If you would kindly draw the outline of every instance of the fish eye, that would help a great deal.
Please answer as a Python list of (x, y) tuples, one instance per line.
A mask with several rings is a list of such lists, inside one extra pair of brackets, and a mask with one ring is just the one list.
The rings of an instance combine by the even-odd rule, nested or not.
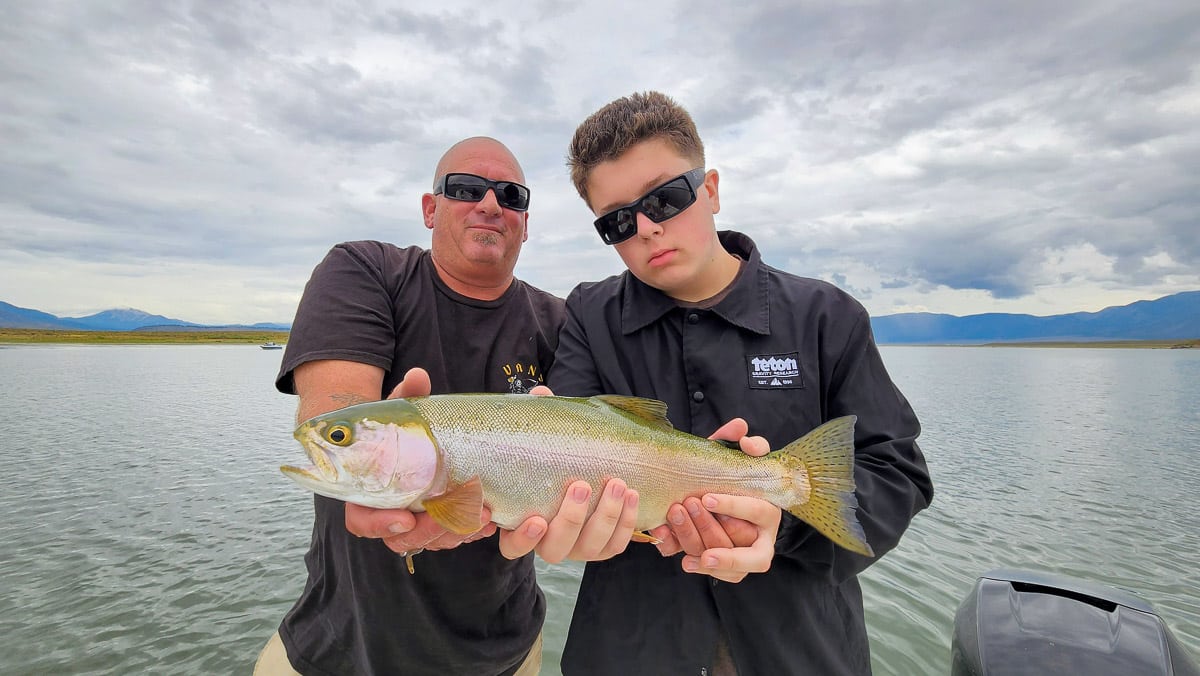
[(329, 442), (339, 446), (344, 446), (349, 445), (352, 441), (352, 431), (347, 425), (341, 424), (336, 424), (329, 427), (325, 433), (325, 437)]

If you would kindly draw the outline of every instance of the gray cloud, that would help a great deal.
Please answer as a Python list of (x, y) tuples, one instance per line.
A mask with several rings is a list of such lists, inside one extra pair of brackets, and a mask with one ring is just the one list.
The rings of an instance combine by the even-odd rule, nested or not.
[[(786, 166), (817, 175), (843, 165), (893, 159), (900, 173), (869, 178), (858, 174), (836, 188), (836, 199), (789, 205), (797, 237), (780, 252), (809, 272), (837, 280), (846, 257), (862, 261), (885, 277), (961, 289), (982, 289), (996, 298), (1021, 298), (1045, 282), (1035, 274), (1057, 248), (1088, 246), (1111, 258), (1123, 284), (1146, 284), (1168, 273), (1194, 274), (1200, 263), (1195, 247), (1197, 206), (1195, 96), (1200, 13), (1185, 4), (1073, 3), (991, 5), (928, 3), (848, 8), (833, 4), (818, 7), (756, 3), (745, 8), (741, 20), (710, 27), (709, 35), (725, 34), (738, 93), (772, 90), (799, 132), (768, 155), (740, 168), (749, 184), (760, 172)], [(789, 231), (777, 209), (742, 215), (739, 223), (784, 239)], [(1177, 265), (1152, 271), (1145, 259), (1167, 252)], [(857, 225), (849, 238), (841, 225), (848, 220)], [(1174, 96), (1193, 103), (1164, 106)], [(754, 196), (766, 205), (772, 199), (765, 193)]]
[[(534, 192), (530, 242), (518, 271), (543, 288), (565, 294), (576, 282), (620, 271), (617, 256), (598, 245), (562, 166), (567, 143), (578, 121), (611, 98), (659, 88), (691, 109), (722, 179), (721, 227), (738, 227), (758, 240), (769, 263), (840, 284), (877, 309), (918, 306), (951, 311), (1075, 303), (1093, 308), (1200, 286), (1200, 112), (1200, 9), (1183, 2), (749, 3), (702, 2), (636, 5), (644, 22), (628, 22), (622, 3), (593, 6), (543, 2), (501, 7), (451, 1), (432, 8), (380, 7), (371, 2), (252, 4), (228, 2), (16, 3), (0, 26), (0, 250), (5, 272), (0, 299), (45, 309), (105, 302), (126, 287), (105, 291), (105, 269), (152, 279), (162, 297), (126, 298), (116, 304), (178, 303), (143, 309), (176, 315), (217, 305), (189, 275), (193, 268), (270, 289), (270, 297), (239, 299), (257, 309), (277, 306), (279, 315), (241, 320), (286, 320), (311, 266), (336, 240), (368, 237), (426, 245), (418, 204), (440, 152), (463, 136), (489, 133), (517, 151)], [(75, 272), (88, 280), (56, 288), (44, 283), (46, 269)]]

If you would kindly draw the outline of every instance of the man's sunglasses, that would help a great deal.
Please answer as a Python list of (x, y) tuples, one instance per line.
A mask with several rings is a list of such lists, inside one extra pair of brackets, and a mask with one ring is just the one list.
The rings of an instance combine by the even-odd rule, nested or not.
[(488, 190), (493, 190), (498, 204), (502, 207), (517, 211), (524, 212), (529, 208), (530, 192), (526, 186), (511, 181), (493, 181), (477, 175), (465, 173), (447, 173), (438, 180), (433, 191), (433, 195), (444, 194), (447, 198), (459, 201), (476, 202), (482, 201)]
[(696, 200), (696, 192), (702, 183), (705, 172), (704, 168), (695, 168), (654, 188), (638, 199), (629, 204), (619, 207), (604, 214), (594, 221), (595, 228), (604, 242), (609, 245), (617, 244), (633, 237), (637, 232), (636, 214), (640, 212), (656, 223), (664, 222), (690, 207)]

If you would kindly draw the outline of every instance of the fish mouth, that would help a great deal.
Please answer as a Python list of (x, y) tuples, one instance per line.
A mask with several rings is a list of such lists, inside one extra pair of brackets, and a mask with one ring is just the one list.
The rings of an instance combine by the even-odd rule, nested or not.
[(281, 465), (280, 470), (286, 475), (292, 478), (303, 485), (308, 486), (315, 484), (325, 484), (326, 480), (316, 469), (314, 465), (301, 466), (293, 465)]
[(281, 471), (305, 485), (318, 484), (337, 484), (340, 477), (339, 468), (333, 455), (324, 449), (320, 442), (321, 438), (319, 426), (305, 424), (301, 426), (294, 434), (295, 438), (300, 442), (308, 458), (312, 461), (312, 465), (284, 465), (280, 467)]

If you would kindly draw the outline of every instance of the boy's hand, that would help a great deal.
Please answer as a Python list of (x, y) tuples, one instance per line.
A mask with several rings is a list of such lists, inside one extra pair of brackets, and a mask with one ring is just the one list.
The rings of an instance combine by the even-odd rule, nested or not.
[(769, 571), (775, 552), (775, 544), (781, 518), (781, 509), (772, 504), (759, 498), (718, 494), (706, 494), (701, 501), (705, 510), (716, 515), (718, 521), (723, 517), (753, 526), (755, 536), (752, 542), (745, 544), (742, 535), (733, 547), (710, 547), (697, 556), (689, 554), (683, 557), (682, 566), (685, 571), (708, 575), (727, 582), (739, 582), (749, 573), (759, 573)]
[[(779, 509), (763, 500), (730, 496), (711, 496), (717, 498), (713, 505), (724, 512), (715, 513), (706, 508), (700, 499), (692, 497), (668, 509), (668, 523), (650, 532), (663, 542), (657, 546), (663, 556), (672, 556), (682, 551), (684, 570), (707, 574), (729, 582), (739, 582), (748, 572), (761, 572), (769, 568), (781, 513)], [(748, 426), (744, 419), (735, 418), (721, 427), (708, 438), (738, 442), (743, 452), (753, 456), (763, 456), (771, 451), (765, 438), (747, 436)], [(763, 538), (770, 539), (770, 553), (763, 550)], [(722, 498), (730, 498), (734, 502), (726, 504)], [(710, 553), (717, 558), (701, 558)], [(754, 520), (743, 518), (742, 514), (750, 515)], [(705, 561), (714, 562), (714, 566), (704, 565)]]
[[(558, 563), (565, 559), (588, 561), (606, 559), (623, 552), (630, 540), (637, 517), (638, 495), (619, 479), (612, 479), (606, 485), (590, 518), (587, 514), (593, 490), (586, 481), (576, 481), (569, 486), (557, 513), (549, 524), (540, 516), (531, 517), (513, 531), (500, 530), (500, 552), (509, 559), (516, 559), (534, 550), (548, 563)], [(552, 395), (550, 388), (539, 386), (531, 390), (531, 394), (541, 396)]]
[(549, 563), (558, 563), (566, 559), (585, 561), (604, 560), (623, 552), (630, 541), (637, 515), (638, 493), (628, 488), (622, 480), (613, 478), (607, 484), (590, 519), (587, 513), (592, 493), (591, 485), (584, 481), (576, 481), (569, 486), (560, 508), (549, 524), (540, 516), (531, 517), (514, 531), (500, 530), (500, 552), (509, 559), (517, 558), (533, 551)]
[(748, 423), (742, 418), (738, 417), (727, 422), (710, 435), (708, 439), (734, 442), (738, 442), (742, 451), (748, 455), (756, 457), (767, 455), (770, 451), (770, 446), (766, 439), (760, 436), (748, 436)]

